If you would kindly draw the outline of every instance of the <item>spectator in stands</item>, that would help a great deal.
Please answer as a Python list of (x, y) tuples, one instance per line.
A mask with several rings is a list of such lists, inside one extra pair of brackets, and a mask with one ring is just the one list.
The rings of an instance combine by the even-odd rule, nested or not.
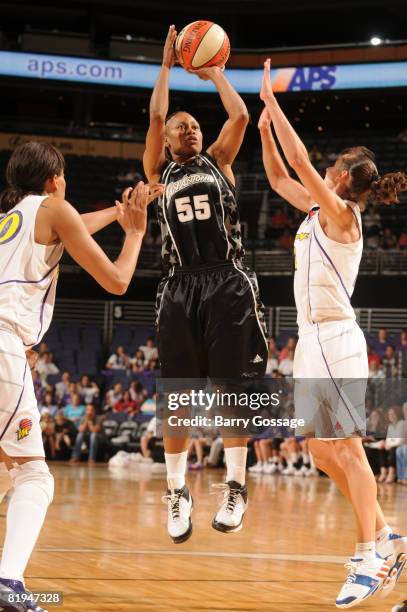
[(383, 356), (386, 348), (389, 343), (389, 341), (387, 331), (384, 327), (378, 330), (378, 333), (376, 341), (375, 339), (374, 347), (375, 351), (379, 356), (381, 359)]
[(78, 389), (78, 383), (76, 382), (70, 382), (68, 386), (68, 389), (61, 401), (61, 406), (65, 406), (71, 403), (72, 403), (72, 399), (75, 394), (79, 394)]
[(78, 392), (81, 396), (85, 404), (94, 404), (99, 397), (99, 387), (95, 382), (90, 379), (89, 375), (82, 375), (79, 383), (77, 388)]
[(45, 352), (50, 352), (50, 350), (47, 343), (45, 342), (41, 342), (38, 350), (39, 359), (43, 358)]
[(288, 353), (288, 352), (291, 348), (294, 352), (297, 344), (297, 338), (293, 336), (292, 336), (290, 337), (289, 337), (286, 344), (282, 349), (280, 353), (279, 358), (280, 362), (287, 357)]
[(115, 405), (122, 400), (123, 396), (123, 387), (121, 383), (115, 383), (112, 389), (108, 390), (106, 394), (106, 401), (105, 410), (113, 410)]
[(268, 357), (266, 369), (266, 375), (271, 377), (272, 371), (278, 369), (278, 362), (279, 354), (277, 346), (274, 337), (270, 337), (268, 344)]
[(131, 166), (128, 170), (124, 172), (120, 172), (117, 177), (117, 180), (120, 182), (126, 183), (126, 186), (130, 184), (134, 184), (144, 179), (143, 178), (141, 174), (138, 170), (136, 166)]
[(115, 404), (114, 408), (114, 412), (127, 412), (130, 416), (138, 413), (140, 409), (140, 404), (132, 399), (129, 390), (125, 390), (123, 393), (123, 397)]
[(146, 370), (149, 371), (154, 371), (159, 369), (160, 367), (159, 360), (156, 358), (149, 360)]
[(142, 350), (138, 349), (135, 353), (134, 357), (130, 359), (131, 370), (137, 373), (141, 373), (145, 370), (146, 364), (145, 356)]
[(405, 227), (400, 234), (399, 236), (398, 243), (398, 247), (400, 250), (404, 250), (407, 249), (407, 230)]
[(386, 376), (384, 370), (379, 361), (379, 366), (376, 361), (372, 361), (369, 365), (369, 379), (378, 380), (384, 380)]
[(156, 411), (156, 393), (155, 395), (154, 393), (152, 397), (147, 397), (141, 406), (140, 411), (144, 413), (155, 413)]
[(403, 414), (400, 406), (395, 405), (388, 409), (388, 419), (389, 423), (385, 440), (378, 443), (379, 458), (380, 464), (380, 476), (378, 481), (382, 483), (391, 484), (396, 481), (396, 448), (407, 443), (407, 421), (403, 419)]
[(37, 371), (35, 369), (31, 371), (33, 382), (35, 395), (38, 403), (39, 403), (44, 400), (43, 399), (43, 389), (40, 377)]
[(65, 461), (70, 459), (74, 442), (76, 438), (77, 430), (73, 422), (65, 418), (63, 412), (59, 412), (55, 418), (55, 451), (56, 459)]
[(386, 378), (396, 378), (399, 373), (399, 363), (398, 356), (395, 352), (393, 345), (388, 345), (385, 350), (384, 355), (382, 359), (382, 365)]
[(142, 454), (145, 459), (151, 458), (157, 438), (157, 418), (154, 416), (149, 422), (145, 433), (141, 436), (140, 441), (140, 449)]
[(127, 355), (123, 346), (119, 345), (116, 350), (109, 358), (106, 364), (106, 369), (119, 370), (126, 370), (129, 364), (129, 356)]
[(379, 356), (374, 351), (372, 347), (373, 346), (367, 345), (367, 349), (368, 363), (370, 368), (371, 362), (375, 362), (377, 366), (380, 366), (381, 362), (381, 360)]
[(91, 465), (96, 463), (97, 455), (101, 446), (106, 444), (107, 440), (103, 430), (103, 422), (107, 416), (101, 415), (97, 416), (95, 406), (89, 403), (86, 407), (86, 411), (84, 416), (80, 423), (73, 450), (71, 462), (76, 463), (80, 461), (82, 450), (82, 445), (86, 444), (89, 449), (88, 463)]
[(383, 232), (382, 239), (382, 243), (381, 245), (383, 250), (392, 250), (397, 248), (397, 238), (390, 228), (385, 228)]
[(287, 250), (289, 250), (293, 247), (294, 241), (294, 237), (292, 233), (289, 229), (286, 228), (281, 235), (278, 240), (278, 244), (279, 248)]
[(284, 211), (282, 207), (277, 207), (274, 213), (271, 218), (270, 223), (271, 221), (271, 227), (275, 229), (283, 229), (287, 227), (289, 227), (289, 220), (287, 215)]
[(292, 376), (293, 372), (294, 351), (291, 347), (287, 349), (286, 357), (280, 361), (278, 369), (278, 372), (284, 376)]
[(53, 354), (48, 351), (44, 352), (43, 356), (39, 358), (36, 365), (36, 369), (39, 374), (43, 386), (46, 386), (47, 376), (51, 374), (58, 374), (59, 370), (53, 361)]
[(54, 421), (49, 413), (46, 412), (42, 414), (40, 422), (41, 426), (44, 449), (46, 458), (52, 460), (56, 458), (55, 445), (55, 426)]
[[(396, 452), (397, 478), (399, 484), (407, 485), (407, 442), (397, 447)], [(405, 402), (402, 407), (404, 420), (407, 424), (407, 402)]]
[(158, 350), (155, 344), (154, 338), (153, 337), (149, 337), (146, 341), (146, 345), (140, 346), (138, 350), (140, 350), (143, 352), (145, 360), (147, 363), (151, 361), (150, 360), (154, 359), (158, 359)]
[(145, 400), (148, 395), (147, 391), (144, 388), (142, 384), (138, 381), (132, 381), (129, 388), (129, 392), (132, 400), (138, 403), (139, 406), (143, 405), (142, 404)]
[(373, 235), (377, 235), (380, 229), (381, 225), (381, 219), (380, 215), (374, 207), (370, 206), (364, 214), (362, 218), (363, 225), (366, 229), (365, 233), (366, 237)]
[(64, 371), (61, 378), (60, 382), (56, 383), (56, 398), (59, 403), (63, 403), (65, 396), (68, 395), (69, 390), (69, 386), (71, 382), (71, 376), (69, 371)]
[(71, 420), (75, 425), (79, 425), (85, 413), (85, 406), (82, 402), (80, 395), (77, 392), (72, 395), (71, 403), (66, 405), (63, 412), (65, 417)]
[(44, 400), (39, 404), (39, 408), (40, 414), (49, 414), (52, 419), (55, 417), (58, 411), (58, 407), (55, 401), (52, 393), (48, 392), (44, 395)]
[(400, 341), (398, 347), (402, 352), (407, 352), (407, 330), (403, 329), (400, 335)]

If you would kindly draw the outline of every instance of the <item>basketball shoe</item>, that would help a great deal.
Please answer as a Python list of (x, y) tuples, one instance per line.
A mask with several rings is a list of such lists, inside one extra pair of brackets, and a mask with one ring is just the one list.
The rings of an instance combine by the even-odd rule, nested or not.
[(407, 562), (407, 538), (397, 534), (391, 533), (375, 543), (377, 551), (386, 561), (390, 566), (390, 570), (384, 582), (381, 596), (385, 597), (391, 592), (406, 566)]
[(348, 575), (346, 580), (336, 599), (336, 608), (350, 608), (355, 606), (375, 594), (381, 588), (390, 568), (389, 564), (376, 553), (375, 559), (353, 558), (344, 566), (348, 569)]
[(273, 474), (277, 472), (278, 468), (277, 463), (272, 461), (273, 460), (268, 460), (266, 464), (263, 465), (263, 473), (266, 474)]
[(400, 604), (397, 605), (392, 608), (391, 612), (407, 612), (407, 600), (406, 600)]
[(191, 517), (193, 501), (188, 488), (185, 484), (181, 489), (167, 490), (167, 495), (162, 497), (162, 501), (168, 505), (168, 520), (167, 522), (168, 532), (174, 543), (182, 543), (189, 539), (192, 533), (192, 522)]
[(257, 462), (257, 463), (248, 468), (248, 472), (251, 473), (262, 473), (263, 471), (263, 463), (261, 462)]
[(231, 481), (224, 483), (211, 485), (216, 489), (223, 491), (223, 497), (220, 508), (212, 521), (212, 527), (217, 530), (226, 533), (230, 533), (240, 531), (242, 527), (244, 515), (247, 508), (248, 502), (247, 487), (241, 485), (235, 481)]
[(36, 604), (32, 595), (29, 591), (25, 589), (24, 584), (20, 581), (0, 578), (0, 610), (6, 612), (24, 612), (28, 611), (37, 612), (48, 612)]

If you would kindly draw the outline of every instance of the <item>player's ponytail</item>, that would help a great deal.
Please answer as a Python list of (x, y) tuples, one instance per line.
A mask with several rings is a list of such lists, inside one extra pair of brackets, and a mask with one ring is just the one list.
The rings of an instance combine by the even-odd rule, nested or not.
[(39, 195), (43, 194), (46, 180), (61, 175), (65, 167), (65, 161), (61, 152), (50, 144), (35, 142), (28, 142), (16, 148), (11, 156), (6, 169), (6, 175), (7, 187), (0, 195), (0, 208), (1, 212), (6, 213), (13, 208), (27, 195)]
[(407, 191), (407, 175), (402, 172), (389, 173), (381, 177), (376, 166), (374, 153), (365, 147), (360, 146), (351, 148), (346, 150), (341, 153), (342, 168), (347, 169), (349, 173), (349, 192), (350, 198), (363, 204), (368, 200), (379, 203), (389, 204), (398, 203), (398, 194), (403, 191)]
[(371, 192), (370, 199), (379, 203), (390, 204), (399, 203), (398, 194), (401, 192), (407, 191), (407, 175), (403, 172), (395, 172), (393, 173), (388, 173), (381, 177), (377, 177), (371, 184)]

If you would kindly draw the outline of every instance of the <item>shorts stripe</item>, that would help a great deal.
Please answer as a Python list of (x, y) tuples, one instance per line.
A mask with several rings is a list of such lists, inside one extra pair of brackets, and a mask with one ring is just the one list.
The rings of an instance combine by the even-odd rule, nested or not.
[(257, 305), (257, 301), (255, 293), (251, 282), (250, 279), (245, 272), (237, 267), (235, 261), (233, 261), (233, 264), (236, 270), (241, 273), (245, 277), (249, 284), (252, 293), (253, 299), (254, 309), (256, 317), (260, 331), (265, 343), (267, 352), (268, 354), (268, 344), (267, 339), (265, 335), (263, 327), (261, 324), (258, 314)]

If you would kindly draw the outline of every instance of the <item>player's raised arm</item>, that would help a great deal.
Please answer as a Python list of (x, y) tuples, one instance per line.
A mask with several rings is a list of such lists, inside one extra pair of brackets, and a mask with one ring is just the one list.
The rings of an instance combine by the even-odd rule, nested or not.
[(174, 25), (171, 25), (165, 42), (161, 69), (154, 88), (150, 103), (150, 122), (146, 138), (146, 147), (143, 158), (144, 171), (149, 181), (157, 181), (160, 175), (160, 170), (165, 160), (165, 122), (168, 111), (169, 103), (169, 76), (170, 70), (175, 61), (175, 56), (174, 45), (177, 35)]
[(224, 107), (228, 115), (228, 118), (223, 127), (216, 141), (209, 147), (207, 151), (216, 161), (222, 170), (233, 180), (233, 174), (230, 167), (238, 153), (242, 144), (245, 132), (249, 119), (249, 115), (245, 103), (229, 82), (221, 68), (214, 66), (193, 71), (192, 72), (204, 80), (211, 80), (214, 84), (220, 95)]
[(262, 150), (263, 162), (270, 185), (279, 195), (295, 207), (307, 213), (312, 205), (312, 199), (308, 191), (297, 181), (290, 177), (276, 145), (272, 132), (270, 122), (270, 117), (267, 108), (264, 108), (261, 115), (258, 123), (262, 144)]
[[(73, 259), (91, 275), (105, 289), (111, 293), (120, 295), (125, 293), (134, 273), (146, 228), (148, 203), (157, 196), (157, 187), (149, 194), (149, 187), (140, 182), (132, 191), (130, 187), (124, 194), (124, 201), (118, 216), (118, 221), (125, 232), (125, 238), (122, 250), (116, 262), (111, 262), (103, 251), (91, 236), (79, 213), (66, 201), (53, 196), (45, 199), (37, 214), (36, 233), (38, 228), (48, 228), (57, 239), (61, 241)], [(47, 236), (40, 241), (48, 242)]]
[(327, 186), (310, 161), (306, 148), (281, 109), (273, 92), (270, 77), (270, 59), (264, 63), (264, 72), (261, 92), (260, 96), (266, 105), (277, 136), (289, 165), (293, 168), (313, 200), (320, 206), (322, 211), (342, 229), (347, 230), (351, 228), (356, 221), (351, 210), (342, 199)]

